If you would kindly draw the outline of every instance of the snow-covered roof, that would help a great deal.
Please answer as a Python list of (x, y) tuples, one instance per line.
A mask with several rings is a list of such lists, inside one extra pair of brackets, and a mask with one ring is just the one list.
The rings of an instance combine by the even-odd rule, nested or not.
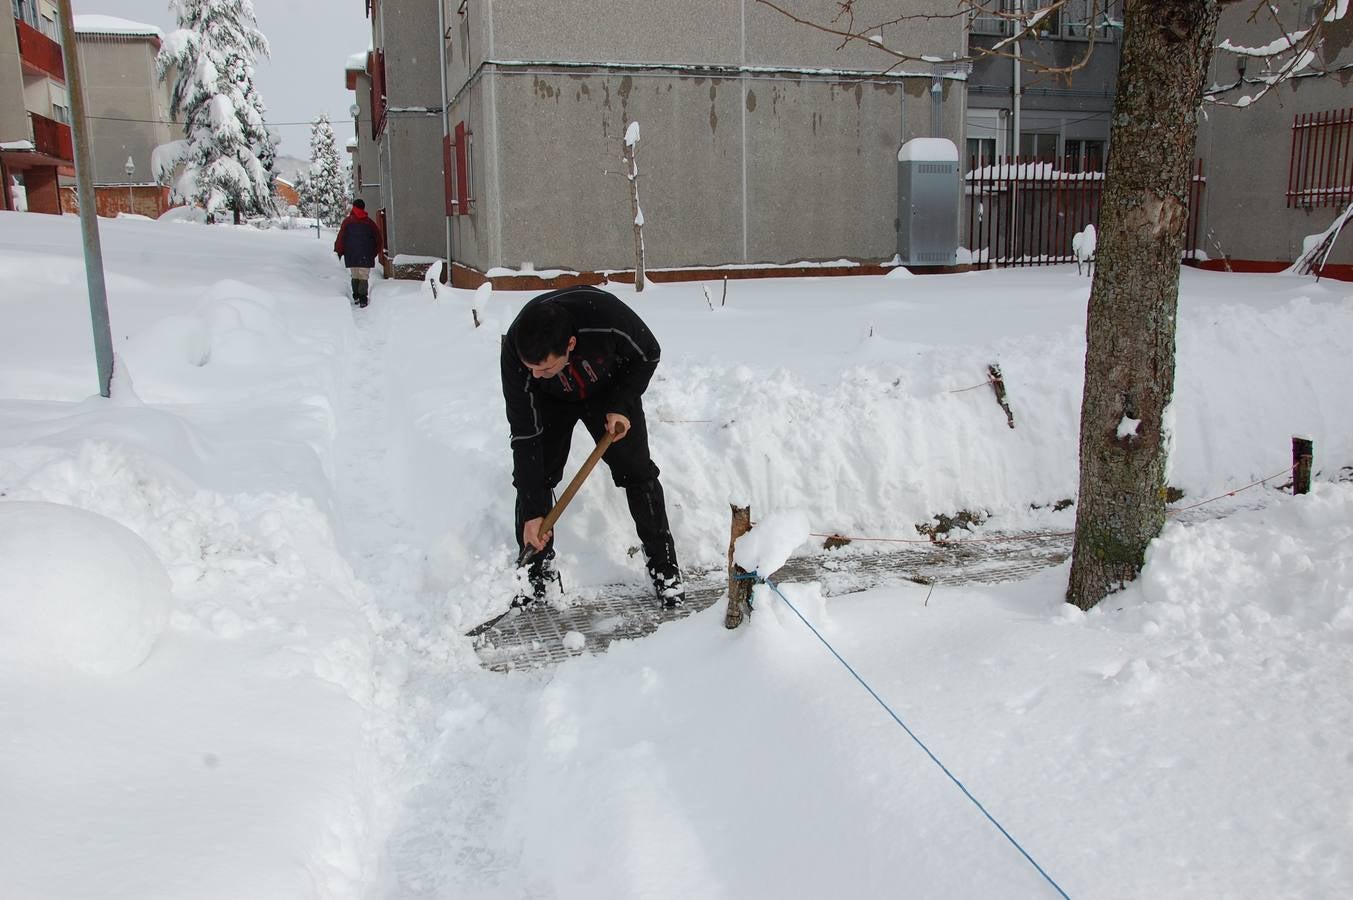
[(164, 35), (161, 29), (155, 26), (105, 15), (85, 14), (73, 16), (76, 33), (128, 36), (153, 36), (163, 41)]

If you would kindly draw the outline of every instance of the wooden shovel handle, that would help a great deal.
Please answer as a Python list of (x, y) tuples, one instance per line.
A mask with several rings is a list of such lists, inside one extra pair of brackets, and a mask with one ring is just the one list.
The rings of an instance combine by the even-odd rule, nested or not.
[[(541, 536), (552, 530), (557, 521), (596, 465), (615, 440), (615, 435), (608, 430), (598, 442), (596, 446), (566, 487), (558, 500), (544, 518), (538, 532)], [(524, 549), (517, 565), (523, 565), (538, 552), (528, 544)]]

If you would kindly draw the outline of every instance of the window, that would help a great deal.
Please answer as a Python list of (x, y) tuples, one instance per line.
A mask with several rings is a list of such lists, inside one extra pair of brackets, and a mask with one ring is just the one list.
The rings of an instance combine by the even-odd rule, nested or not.
[(53, 104), (53, 118), (58, 121), (63, 123), (69, 125), (71, 121), (70, 111), (67, 107), (57, 104)]
[(13, 9), (15, 18), (23, 22), (36, 29), (40, 27), (39, 17), (36, 8), (36, 0), (12, 0)]
[(1353, 202), (1353, 108), (1299, 114), (1294, 117), (1286, 206), (1305, 208), (1343, 206)]
[(1058, 133), (1031, 133), (1025, 132), (1020, 135), (1020, 155), (1043, 161), (1051, 161), (1057, 158)]
[(976, 8), (972, 14), (970, 28), (972, 34), (1003, 36), (1007, 35), (1011, 32), (1010, 20), (996, 14), (1010, 11), (1010, 5), (1009, 0), (989, 0)]
[(971, 171), (987, 167), (995, 164), (996, 148), (996, 138), (968, 138), (966, 142), (967, 157), (965, 161)]
[(471, 186), (473, 178), (473, 132), (466, 129), (463, 121), (456, 124), (453, 136), (445, 136), (443, 145), (444, 167), (444, 181), (447, 215), (469, 215), (472, 210), (473, 199)]
[(368, 55), (368, 71), (371, 77), (370, 88), (370, 102), (373, 139), (378, 138), (384, 130), (386, 119), (386, 96), (385, 55), (383, 49), (371, 51)]
[(1069, 172), (1102, 172), (1104, 165), (1104, 141), (1088, 139), (1068, 139), (1064, 141), (1062, 170)]

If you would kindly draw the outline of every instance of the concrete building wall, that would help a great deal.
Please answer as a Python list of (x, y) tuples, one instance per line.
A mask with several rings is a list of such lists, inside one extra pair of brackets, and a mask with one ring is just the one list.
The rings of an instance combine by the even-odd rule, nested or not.
[(387, 242), (393, 252), (437, 256), (445, 255), (445, 221), (442, 182), (442, 140), (440, 53), (435, 7), (424, 0), (386, 0), (380, 4), (375, 46), (385, 48), (387, 119), (381, 146), (383, 198), (387, 216)]
[[(1198, 154), (1204, 158), (1206, 179), (1202, 245), (1210, 255), (1256, 261), (1292, 261), (1300, 254), (1305, 236), (1322, 232), (1341, 211), (1341, 207), (1288, 208), (1286, 193), (1292, 153), (1294, 119), (1298, 114), (1349, 109), (1353, 100), (1340, 67), (1353, 63), (1353, 22), (1346, 19), (1328, 25), (1316, 65), (1335, 74), (1292, 79), (1245, 109), (1210, 104), (1199, 127)], [(1272, 22), (1247, 23), (1245, 11), (1228, 7), (1218, 28), (1218, 40), (1229, 38), (1235, 45), (1263, 46), (1280, 36)], [(1219, 50), (1212, 61), (1211, 84), (1234, 86), (1221, 95), (1228, 102), (1256, 94), (1261, 86), (1251, 80), (1241, 82), (1237, 56)], [(1346, 230), (1334, 247), (1329, 263), (1353, 264), (1353, 230)], [(1302, 27), (1301, 6), (1289, 1), (1278, 6), (1289, 31)], [(1250, 60), (1244, 78), (1253, 79), (1260, 67)]]
[[(739, 65), (847, 69), (877, 72), (890, 66), (895, 58), (858, 41), (838, 50), (840, 39), (794, 21), (755, 0), (684, 0), (680, 3), (625, 0), (553, 0), (549, 3), (481, 3), (492, 22), (492, 59), (691, 65)], [(880, 29), (887, 44), (901, 51), (945, 56), (962, 51), (962, 24), (956, 19), (912, 21)], [(828, 24), (835, 4), (814, 0), (785, 0), (777, 5), (802, 18)], [(895, 18), (899, 12), (896, 0), (856, 0), (855, 21), (874, 22)], [(928, 65), (917, 63), (903, 66), (909, 71), (928, 72)]]
[[(452, 128), (458, 121), (474, 132), (473, 203), (469, 214), (452, 219), (456, 260), (484, 271), (497, 266), (595, 270), (633, 267), (633, 239), (628, 184), (621, 173), (622, 142), (628, 122), (639, 121), (642, 135), (638, 150), (648, 267), (790, 262), (807, 259), (888, 259), (896, 252), (897, 149), (908, 138), (931, 135), (930, 66), (911, 65), (914, 77), (872, 75), (890, 64), (877, 48), (860, 45), (838, 51), (831, 37), (750, 1), (698, 0), (683, 4), (564, 0), (546, 5), (471, 3), (466, 15), (451, 20), (449, 65)], [(884, 36), (892, 45), (940, 56), (961, 52), (964, 32), (957, 19), (917, 24)], [(959, 81), (943, 80), (941, 134), (963, 146), (963, 90)], [(895, 4), (879, 2), (857, 11), (860, 16), (895, 14)], [(822, 4), (798, 1), (789, 7), (806, 16), (821, 14)], [(822, 75), (822, 68), (846, 70), (846, 74)]]
[(119, 184), (129, 182), (125, 167), (129, 156), (134, 164), (133, 183), (153, 183), (157, 178), (151, 167), (151, 156), (155, 148), (180, 136), (169, 120), (169, 86), (158, 81), (155, 65), (156, 42), (143, 38), (133, 39), (80, 34), (78, 44), (86, 88), (86, 98), (91, 117), (90, 130), (95, 184)]
[(29, 140), (28, 120), (24, 103), (23, 74), (19, 54), (17, 36), (12, 18), (0, 17), (0, 142), (9, 142)]

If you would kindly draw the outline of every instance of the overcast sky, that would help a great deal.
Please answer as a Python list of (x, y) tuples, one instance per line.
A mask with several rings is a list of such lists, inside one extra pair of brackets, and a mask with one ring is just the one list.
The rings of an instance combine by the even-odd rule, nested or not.
[[(307, 123), (323, 112), (333, 121), (340, 148), (353, 132), (348, 110), (355, 96), (345, 88), (344, 68), (350, 55), (368, 50), (371, 38), (363, 0), (253, 0), (260, 27), (271, 45), (271, 59), (259, 60), (256, 66), (256, 85), (268, 109), (268, 121), (280, 136), (282, 154), (308, 159), (309, 125), (287, 125), (294, 122)], [(103, 14), (159, 27), (166, 35), (178, 26), (166, 0), (74, 0), (73, 10), (77, 14)]]

